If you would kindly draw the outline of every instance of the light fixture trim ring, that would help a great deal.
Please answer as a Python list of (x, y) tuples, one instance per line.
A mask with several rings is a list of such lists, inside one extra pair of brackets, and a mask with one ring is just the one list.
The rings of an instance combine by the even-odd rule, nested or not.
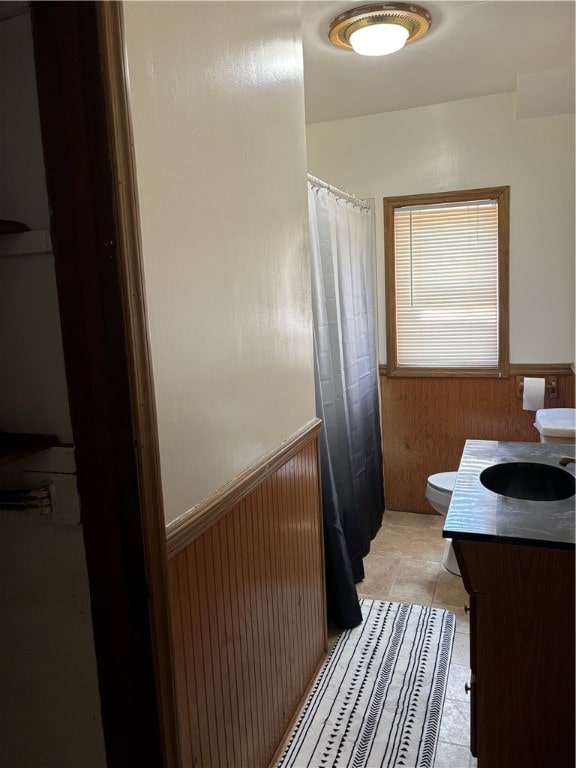
[(431, 23), (431, 15), (425, 8), (413, 4), (399, 3), (379, 3), (356, 7), (337, 16), (331, 23), (329, 29), (329, 39), (336, 46), (348, 50), (353, 50), (349, 40), (351, 33), (360, 28), (377, 23), (390, 23), (402, 25), (408, 30), (409, 34), (406, 45), (422, 38), (429, 30)]

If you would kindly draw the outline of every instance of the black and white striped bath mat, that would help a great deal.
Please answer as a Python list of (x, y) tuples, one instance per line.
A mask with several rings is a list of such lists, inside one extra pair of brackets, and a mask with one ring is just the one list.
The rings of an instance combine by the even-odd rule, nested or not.
[(455, 627), (454, 613), (436, 608), (364, 599), (360, 601), (364, 620), (360, 626), (341, 635), (322, 670), (278, 764), (278, 768), (433, 768), (446, 687)]

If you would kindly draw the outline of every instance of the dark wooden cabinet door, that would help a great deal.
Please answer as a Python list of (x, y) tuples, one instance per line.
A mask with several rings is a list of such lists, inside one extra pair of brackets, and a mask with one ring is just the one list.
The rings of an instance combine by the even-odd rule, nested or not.
[(471, 688), (471, 751), (478, 756), (478, 768), (539, 768), (547, 766), (574, 768), (574, 551), (460, 540), (455, 545), (465, 586), (470, 596)]

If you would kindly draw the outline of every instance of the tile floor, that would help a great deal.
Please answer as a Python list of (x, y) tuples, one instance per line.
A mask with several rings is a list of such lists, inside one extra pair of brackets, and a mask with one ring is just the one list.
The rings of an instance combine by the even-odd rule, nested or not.
[(386, 511), (381, 529), (371, 544), (371, 552), (364, 561), (366, 578), (357, 587), (359, 597), (376, 598), (446, 608), (456, 614), (456, 630), (449, 675), (447, 694), (441, 723), (435, 768), (473, 768), (477, 764), (469, 750), (469, 697), (463, 687), (469, 679), (469, 622), (463, 606), (469, 601), (460, 578), (446, 571), (442, 563), (447, 542), (440, 536), (444, 518), (438, 515), (432, 515)]

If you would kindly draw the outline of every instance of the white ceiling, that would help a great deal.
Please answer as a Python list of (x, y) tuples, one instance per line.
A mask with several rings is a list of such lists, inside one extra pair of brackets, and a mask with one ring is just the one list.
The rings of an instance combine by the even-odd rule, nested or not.
[(327, 29), (332, 18), (353, 7), (368, 4), (369, 0), (354, 2), (304, 0), (302, 4), (306, 106), (307, 124), (399, 110), (496, 93), (514, 92), (518, 89), (518, 110), (522, 93), (524, 116), (568, 112), (574, 110), (575, 0), (444, 0), (440, 2), (419, 1), (432, 15), (431, 29), (424, 38), (389, 56), (365, 57), (338, 48), (329, 43)]

